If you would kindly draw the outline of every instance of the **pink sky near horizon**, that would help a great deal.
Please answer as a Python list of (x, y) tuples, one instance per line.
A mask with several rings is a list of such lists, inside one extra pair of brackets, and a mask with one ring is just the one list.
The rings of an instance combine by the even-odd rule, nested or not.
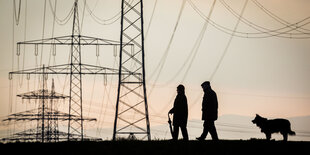
[[(289, 117), (310, 115), (310, 60), (310, 39), (285, 39), (281, 38), (251, 39), (234, 37), (227, 53), (221, 65), (212, 82), (212, 86), (217, 93), (219, 101), (219, 115), (236, 114), (236, 115), (253, 116), (257, 113), (267, 117)], [(177, 85), (180, 84), (184, 71), (172, 82), (167, 84), (186, 59), (195, 41), (204, 22), (194, 10), (187, 3), (183, 13), (164, 68), (151, 94), (150, 91), (155, 81), (154, 77), (150, 77), (160, 60), (166, 48), (174, 26), (182, 0), (159, 0), (146, 42), (146, 69), (148, 98), (150, 115), (165, 117), (172, 106)], [(219, 32), (213, 27), (209, 25), (199, 51), (184, 83), (190, 109), (189, 115), (190, 119), (200, 119), (201, 113), (202, 90), (200, 85), (203, 81), (208, 80), (217, 63), (228, 41), (229, 35)], [(9, 109), (9, 95), (8, 90), (9, 86), (8, 73), (12, 68), (12, 8), (12, 0), (0, 0), (0, 49), (1, 53), (0, 68), (0, 116), (7, 116)], [(258, 0), (280, 17), (293, 23), (310, 16), (310, 1), (302, 0), (295, 1), (291, 0)], [(43, 2), (28, 0), (27, 40), (42, 38), (42, 24)], [(115, 103), (115, 87), (113, 88), (110, 101), (103, 99), (101, 92), (105, 89), (96, 84), (93, 98), (90, 97), (94, 79), (89, 77), (84, 83), (85, 95), (85, 106), (90, 105), (90, 101), (94, 101), (93, 109), (100, 107), (104, 103), (112, 115), (106, 119), (113, 119), (113, 107)], [(112, 25), (102, 26), (93, 21), (90, 16), (86, 14), (82, 34), (119, 40), (119, 21)], [(261, 12), (249, 1), (248, 7), (245, 12), (245, 17), (252, 21), (269, 28), (276, 28), (280, 25)], [(121, 1), (109, 0), (98, 2), (95, 12), (97, 16), (106, 18), (116, 13)], [(217, 22), (233, 29), (236, 19), (218, 2), (212, 17)], [(20, 26), (14, 28), (15, 34), (15, 45), (17, 41), (24, 41), (24, 9), (22, 9)], [(58, 15), (63, 19), (70, 8), (72, 1), (59, 1)], [(145, 9), (145, 27), (148, 24), (155, 0), (151, 1), (144, 1)], [(70, 20), (68, 25), (62, 26), (56, 24), (54, 37), (70, 33)], [(52, 17), (49, 9), (46, 18), (45, 38), (51, 37)], [(207, 15), (212, 1), (192, 0)], [(30, 47), (26, 49), (30, 53), (26, 58), (26, 67), (33, 68), (33, 52)], [(235, 10), (240, 11), (244, 1), (240, 0), (235, 3), (226, 0)], [(27, 83), (26, 81), (18, 93), (27, 91)], [(240, 30), (246, 31), (251, 29), (240, 23)], [(17, 70), (17, 56), (14, 55), (14, 70)], [(56, 85), (56, 90), (61, 92), (63, 85)], [(88, 1), (91, 7), (95, 7), (96, 1)], [(21, 111), (26, 105), (20, 105)], [(82, 0), (79, 7), (82, 11)], [(95, 61), (95, 59), (87, 59), (87, 61)], [(15, 82), (14, 93), (17, 88)], [(98, 116), (98, 114), (89, 114), (93, 116)], [(305, 28), (310, 29), (309, 24)]]

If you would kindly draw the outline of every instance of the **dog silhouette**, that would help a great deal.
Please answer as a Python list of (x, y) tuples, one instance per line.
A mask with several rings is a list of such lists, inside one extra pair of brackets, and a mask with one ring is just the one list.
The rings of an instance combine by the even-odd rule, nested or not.
[(261, 130), (261, 132), (265, 133), (267, 141), (271, 139), (271, 134), (274, 133), (280, 132), (283, 136), (283, 141), (287, 141), (288, 137), (288, 135), (296, 135), (294, 131), (291, 130), (291, 126), (289, 121), (286, 119), (273, 119), (267, 120), (269, 119), (259, 116), (261, 115), (256, 114), (256, 116), (254, 120), (252, 120), (253, 124), (256, 124)]

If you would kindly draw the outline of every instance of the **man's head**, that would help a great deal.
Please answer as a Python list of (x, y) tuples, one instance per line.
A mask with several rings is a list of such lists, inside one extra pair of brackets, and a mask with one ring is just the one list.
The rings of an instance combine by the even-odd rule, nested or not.
[(210, 89), (211, 88), (210, 83), (209, 81), (206, 81), (202, 83), (201, 86), (202, 87), (204, 91)]
[(180, 93), (184, 93), (185, 92), (185, 88), (181, 83), (177, 88), (177, 92)]

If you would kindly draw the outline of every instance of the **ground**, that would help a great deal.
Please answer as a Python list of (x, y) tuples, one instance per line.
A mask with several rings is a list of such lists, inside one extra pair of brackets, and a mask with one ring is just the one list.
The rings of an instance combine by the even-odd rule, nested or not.
[(187, 141), (189, 142), (181, 141), (117, 141), (87, 142), (71, 142), (49, 143), (14, 143), (0, 144), (1, 152), (10, 152), (7, 154), (67, 154), (65, 155), (72, 154), (97, 155), (110, 154), (144, 154), (142, 155), (155, 154), (161, 155), (168, 154), (189, 154), (194, 155), (211, 154), (209, 155), (217, 154), (230, 155), (234, 154), (239, 155), (248, 155), (257, 154), (261, 155), (272, 154), (277, 155), (290, 154), (294, 155), (299, 154), (310, 154), (310, 142), (294, 142), (296, 141), (288, 142), (276, 141), (254, 140), (221, 140), (216, 142), (210, 141)]

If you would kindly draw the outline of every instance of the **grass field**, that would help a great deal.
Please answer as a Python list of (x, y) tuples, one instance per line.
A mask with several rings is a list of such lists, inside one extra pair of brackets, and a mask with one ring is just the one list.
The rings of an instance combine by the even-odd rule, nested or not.
[(310, 142), (297, 142), (293, 141), (289, 142), (256, 140), (221, 140), (216, 142), (212, 141), (187, 141), (189, 142), (181, 141), (113, 141), (91, 142), (71, 142), (49, 143), (16, 143), (0, 144), (2, 154), (22, 154), (20, 155), (29, 154), (82, 154), (86, 155), (125, 154), (155, 154), (162, 155), (177, 154), (206, 155), (204, 154), (212, 155), (217, 154), (230, 155), (234, 154), (239, 155), (246, 155), (257, 154), (262, 155), (271, 154), (275, 155), (290, 154), (294, 155), (301, 154), (310, 155)]

